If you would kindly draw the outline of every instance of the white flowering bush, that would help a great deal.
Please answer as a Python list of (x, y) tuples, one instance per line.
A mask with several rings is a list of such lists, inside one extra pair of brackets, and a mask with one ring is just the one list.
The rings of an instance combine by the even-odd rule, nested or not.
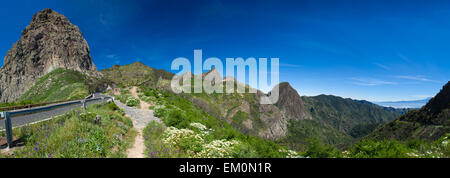
[(163, 136), (163, 143), (172, 148), (175, 148), (183, 151), (196, 153), (197, 152), (201, 151), (204, 141), (200, 134), (196, 134), (193, 130), (185, 129), (180, 129), (173, 127), (168, 127), (164, 133)]
[(351, 154), (350, 151), (346, 150), (341, 153), (343, 158), (350, 158), (351, 155), (349, 154)]
[(450, 134), (446, 134), (446, 135), (442, 137), (439, 141), (440, 142), (442, 147), (448, 147), (449, 146)]
[(305, 158), (302, 156), (297, 152), (292, 150), (285, 149), (281, 149), (278, 151), (284, 155), (287, 155), (284, 157), (289, 158)]
[(132, 106), (130, 107), (136, 106), (140, 104), (140, 101), (137, 99), (131, 96), (127, 98), (126, 103), (127, 106)]
[(221, 140), (214, 140), (208, 143), (204, 140), (207, 135), (211, 130), (202, 124), (198, 123), (191, 123), (190, 126), (198, 130), (198, 132), (188, 129), (180, 129), (173, 127), (169, 127), (164, 131), (162, 140), (165, 145), (173, 149), (177, 149), (185, 153), (186, 157), (203, 158), (231, 158), (237, 152), (239, 148), (240, 142), (235, 140), (228, 141), (223, 139)]
[(448, 140), (445, 140), (442, 142), (442, 146), (447, 147), (448, 145)]
[(198, 130), (201, 134), (203, 136), (209, 135), (213, 130), (211, 129), (209, 129), (204, 125), (200, 123), (194, 122), (196, 123), (191, 123), (190, 126), (195, 129)]
[(221, 139), (223, 140), (215, 140), (210, 143), (206, 144), (203, 145), (203, 147), (202, 151), (198, 152), (194, 157), (199, 158), (232, 158), (236, 147), (241, 143), (235, 140), (228, 141)]
[(200, 131), (207, 130), (207, 127), (200, 123), (191, 123), (190, 126), (196, 128), (200, 130)]
[(413, 150), (412, 152), (408, 153), (408, 156), (412, 157), (425, 158), (439, 158), (448, 157), (448, 155), (450, 148), (448, 143), (450, 139), (450, 134), (447, 134), (442, 137), (434, 142), (430, 147), (423, 151)]

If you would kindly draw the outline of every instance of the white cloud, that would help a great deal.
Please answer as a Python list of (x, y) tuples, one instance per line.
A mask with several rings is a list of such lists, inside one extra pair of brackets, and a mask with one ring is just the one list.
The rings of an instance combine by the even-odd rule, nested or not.
[(424, 99), (429, 98), (434, 96), (432, 95), (412, 95), (412, 97), (420, 99)]
[(374, 64), (381, 68), (386, 70), (390, 70), (390, 68), (385, 65), (378, 63), (372, 63)]
[(404, 54), (398, 53), (398, 56), (403, 60), (407, 62), (411, 62), (410, 59), (403, 55)]
[(372, 78), (355, 77), (351, 78), (350, 79), (354, 82), (350, 82), (357, 85), (365, 86), (369, 86), (386, 85), (393, 85), (398, 84), (395, 82), (385, 81), (377, 79)]
[(418, 75), (414, 76), (406, 75), (399, 75), (401, 76), (396, 76), (396, 78), (402, 79), (413, 80), (418, 81), (429, 82), (440, 83), (439, 81), (430, 79), (424, 76)]

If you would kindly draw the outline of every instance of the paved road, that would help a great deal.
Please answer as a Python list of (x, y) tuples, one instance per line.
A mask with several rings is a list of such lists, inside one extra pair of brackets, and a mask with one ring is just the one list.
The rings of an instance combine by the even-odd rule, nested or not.
[[(67, 105), (59, 107), (53, 108), (53, 109), (30, 113), (24, 115), (20, 115), (12, 116), (11, 119), (12, 125), (13, 127), (20, 126), (31, 123), (44, 120), (56, 116), (61, 115), (71, 110), (82, 106), (82, 104), (80, 103), (75, 103), (73, 104)], [(89, 101), (85, 103), (88, 105), (104, 102), (103, 101), (105, 100), (93, 100), (95, 101)], [(5, 120), (3, 119), (4, 120), (0, 120), (0, 130), (4, 129)], [(106, 97), (105, 102), (108, 97), (100, 94), (95, 94), (95, 98), (97, 98)], [(38, 107), (36, 108), (40, 108), (42, 107)]]

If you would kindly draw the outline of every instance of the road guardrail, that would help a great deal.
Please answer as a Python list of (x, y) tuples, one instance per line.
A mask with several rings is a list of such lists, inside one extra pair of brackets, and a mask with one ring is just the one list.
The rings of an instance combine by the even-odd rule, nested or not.
[[(51, 106), (45, 106), (34, 108), (23, 109), (19, 110), (5, 111), (0, 112), (0, 119), (4, 117), (6, 135), (7, 139), (8, 147), (12, 148), (13, 144), (12, 143), (13, 140), (12, 129), (11, 117), (14, 116), (21, 115), (25, 115), (38, 112), (42, 112), (53, 109), (66, 106), (75, 104), (79, 104), (81, 103), (83, 108), (86, 109), (86, 103), (91, 101), (102, 100), (109, 98), (110, 97), (99, 97), (101, 98), (84, 99), (73, 101), (64, 102), (59, 104), (49, 105)], [(90, 95), (86, 98), (92, 97), (95, 95)]]

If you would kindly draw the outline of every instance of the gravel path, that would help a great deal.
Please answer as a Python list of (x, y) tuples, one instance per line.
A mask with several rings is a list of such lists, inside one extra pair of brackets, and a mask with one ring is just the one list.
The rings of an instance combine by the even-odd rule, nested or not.
[[(145, 152), (145, 147), (143, 135), (143, 130), (147, 125), (149, 122), (154, 121), (161, 122), (159, 118), (155, 117), (153, 113), (153, 110), (149, 110), (148, 107), (141, 107), (141, 109), (139, 109), (132, 107), (127, 106), (119, 101), (115, 100), (116, 105), (121, 108), (124, 109), (126, 115), (132, 119), (134, 128), (138, 131), (137, 135), (134, 142), (133, 148), (127, 150), (127, 157), (130, 158), (143, 158), (145, 157), (144, 150)], [(136, 87), (134, 87), (130, 90), (133, 96), (137, 96), (136, 89)], [(141, 103), (141, 106), (146, 106), (149, 104), (141, 100), (140, 102), (145, 104), (143, 105)]]
[(119, 101), (115, 100), (116, 105), (121, 108), (124, 109), (126, 115), (133, 119), (135, 129), (136, 128), (141, 129), (145, 128), (150, 121), (160, 121), (160, 119), (154, 116), (153, 111), (154, 110), (144, 109), (139, 109), (132, 107), (127, 106)]

